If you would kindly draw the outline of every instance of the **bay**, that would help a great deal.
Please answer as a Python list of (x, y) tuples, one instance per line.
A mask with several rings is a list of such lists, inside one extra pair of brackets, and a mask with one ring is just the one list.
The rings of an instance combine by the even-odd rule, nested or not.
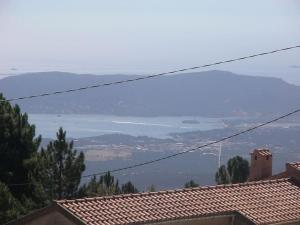
[(146, 136), (158, 138), (168, 138), (170, 133), (181, 133), (200, 130), (207, 130), (224, 128), (223, 118), (190, 117), (186, 116), (170, 117), (129, 117), (108, 115), (90, 114), (63, 114), (59, 115), (53, 114), (29, 114), (29, 120), (31, 123), (36, 125), (36, 134), (40, 134), (45, 138), (54, 138), (59, 127), (63, 127), (67, 132), (67, 137), (76, 138), (96, 136), (107, 134), (125, 134), (135, 136)]

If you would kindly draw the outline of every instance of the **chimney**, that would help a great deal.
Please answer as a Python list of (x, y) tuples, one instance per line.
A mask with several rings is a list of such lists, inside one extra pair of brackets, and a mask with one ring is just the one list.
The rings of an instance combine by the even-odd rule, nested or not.
[(286, 163), (286, 172), (288, 177), (292, 177), (299, 181), (300, 181), (300, 162), (294, 162), (290, 163)]
[(255, 149), (251, 154), (250, 152), (251, 158), (250, 172), (249, 181), (256, 181), (268, 178), (268, 177), (272, 176), (272, 154), (269, 149)]

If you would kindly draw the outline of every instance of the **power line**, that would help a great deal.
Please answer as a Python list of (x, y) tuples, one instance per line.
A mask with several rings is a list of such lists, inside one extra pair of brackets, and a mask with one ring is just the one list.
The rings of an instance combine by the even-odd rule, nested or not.
[[(268, 121), (255, 126), (249, 128), (231, 135), (212, 142), (193, 148), (177, 153), (173, 154), (163, 157), (148, 161), (141, 163), (135, 164), (130, 166), (118, 168), (117, 169), (109, 170), (111, 172), (118, 172), (124, 170), (130, 169), (146, 165), (158, 162), (164, 160), (179, 156), (180, 155), (186, 154), (191, 152), (196, 151), (201, 149), (215, 144), (220, 143), (233, 138), (252, 131), (259, 128), (275, 122), (282, 119), (290, 116), (299, 112), (300, 112), (300, 108), (299, 108), (295, 110)], [(107, 171), (103, 172), (101, 172), (82, 176), (83, 178), (88, 177), (96, 176), (105, 174)]]
[[(220, 143), (233, 138), (252, 131), (283, 119), (299, 112), (300, 112), (300, 108), (299, 108), (295, 110), (282, 115), (275, 118), (266, 122), (260, 124), (241, 131), (233, 134), (229, 136), (225, 137), (209, 143), (193, 148), (177, 153), (173, 154), (152, 160), (143, 162), (142, 163), (134, 164), (129, 166), (118, 168), (112, 170), (108, 170), (112, 173), (130, 169), (147, 165), (162, 161), (168, 159), (172, 158), (189, 153), (195, 151), (197, 151), (201, 149), (215, 144)], [(95, 173), (85, 175), (80, 178), (86, 178), (105, 174), (108, 171), (103, 171)], [(19, 184), (9, 184), (6, 186), (21, 186), (30, 185), (34, 183), (21, 183)]]
[[(118, 81), (99, 84), (93, 85), (77, 88), (58, 91), (52, 92), (48, 92), (40, 94), (25, 96), (8, 99), (5, 101), (12, 101), (30, 99), (34, 98), (60, 94), (74, 92), (81, 91), (89, 89), (101, 87), (115, 85), (142, 80), (153, 78), (180, 72), (184, 72), (186, 71), (209, 67), (217, 65), (229, 63), (248, 59), (260, 56), (262, 56), (276, 53), (290, 50), (295, 49), (300, 47), (300, 45), (295, 45), (297, 46), (293, 46), (274, 50), (250, 55), (242, 57), (231, 59), (216, 62), (187, 68), (179, 69), (167, 72), (160, 73), (152, 75), (129, 79)], [(6, 100), (0, 100), (0, 102), (1, 102)]]

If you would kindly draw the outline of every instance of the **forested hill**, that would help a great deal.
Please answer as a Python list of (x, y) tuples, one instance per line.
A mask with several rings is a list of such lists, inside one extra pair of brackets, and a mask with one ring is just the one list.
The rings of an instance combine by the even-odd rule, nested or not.
[[(145, 80), (124, 84), (92, 89), (83, 91), (14, 102), (21, 105), (22, 110), (32, 113), (92, 113), (135, 116), (179, 116), (183, 115), (200, 116), (233, 116), (245, 114), (251, 115), (258, 114), (285, 112), (300, 105), (300, 87), (289, 84), (280, 79), (239, 75), (222, 71), (208, 71), (195, 73), (181, 74)], [(105, 75), (101, 76), (91, 75), (82, 75), (58, 72), (45, 72), (41, 73), (34, 73), (11, 77), (0, 80), (0, 90), (6, 98), (10, 98), (66, 89), (133, 78), (135, 76), (123, 75)]]

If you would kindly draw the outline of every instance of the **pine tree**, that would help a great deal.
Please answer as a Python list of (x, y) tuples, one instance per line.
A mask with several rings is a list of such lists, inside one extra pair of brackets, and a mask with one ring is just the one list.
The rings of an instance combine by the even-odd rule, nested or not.
[[(81, 173), (84, 169), (84, 156), (82, 153), (78, 155), (73, 149), (73, 143), (67, 143), (65, 139), (65, 133), (61, 129), (57, 140), (51, 143), (46, 150), (38, 151), (41, 141), (41, 136), (35, 136), (35, 126), (30, 124), (26, 113), (22, 114), (18, 105), (13, 106), (0, 95), (0, 191), (0, 217), (1, 223), (13, 218), (14, 219), (34, 209), (43, 207), (51, 202), (53, 198), (57, 198), (57, 196), (66, 197), (72, 196), (77, 189), (80, 182)], [(55, 167), (58, 161), (60, 164), (60, 170)]]
[(98, 193), (101, 195), (112, 195), (119, 194), (120, 192), (119, 184), (118, 180), (115, 181), (114, 175), (113, 177), (109, 171), (107, 173), (101, 176), (100, 177), (98, 184)]
[[(35, 198), (35, 185), (28, 185), (31, 183), (29, 163), (34, 155), (36, 155), (41, 141), (41, 136), (35, 137), (35, 126), (28, 123), (28, 117), (26, 113), (22, 114), (18, 105), (12, 106), (9, 102), (5, 100), (0, 93), (0, 167), (0, 182), (7, 184), (29, 184), (27, 185), (9, 185), (7, 191), (9, 191), (13, 197), (21, 203), (34, 208), (36, 204), (30, 199)], [(34, 166), (31, 161), (31, 167), (35, 167)]]
[(138, 189), (129, 181), (127, 183), (123, 184), (121, 188), (121, 192), (124, 194), (134, 193), (138, 193)]
[(97, 182), (96, 176), (95, 176), (86, 184), (81, 187), (79, 192), (80, 196), (80, 197), (84, 197), (103, 196), (109, 196), (118, 194), (122, 193), (122, 190), (120, 189), (118, 180), (115, 180), (114, 176), (112, 176), (110, 172), (108, 172), (101, 176)]
[(10, 192), (7, 186), (4, 184), (0, 182), (0, 224), (2, 224), (10, 220), (17, 218), (26, 211), (22, 206), (20, 202), (16, 199), (14, 197)]
[(43, 177), (42, 182), (49, 195), (53, 199), (72, 198), (78, 190), (81, 178), (82, 173), (85, 169), (84, 159), (84, 155), (81, 151), (78, 155), (76, 150), (73, 150), (73, 141), (69, 142), (66, 139), (66, 132), (61, 127), (56, 135), (58, 139), (52, 141), (48, 144), (46, 149), (42, 149), (40, 154), (41, 162), (41, 169), (40, 173)]
[(185, 183), (184, 187), (186, 188), (190, 188), (197, 187), (200, 185), (198, 184), (193, 180), (189, 180), (191, 181)]

